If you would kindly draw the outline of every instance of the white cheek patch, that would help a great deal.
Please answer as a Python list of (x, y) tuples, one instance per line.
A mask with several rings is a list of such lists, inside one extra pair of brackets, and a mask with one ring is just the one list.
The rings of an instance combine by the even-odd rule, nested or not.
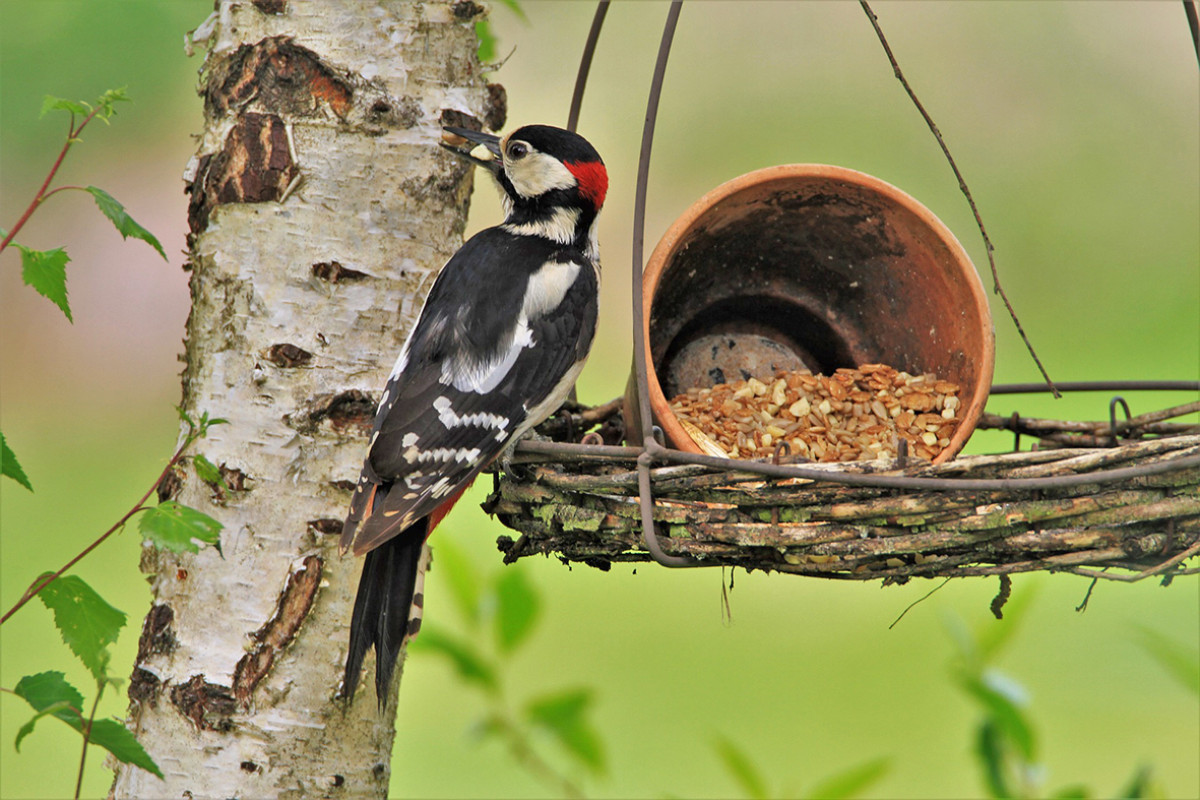
[(516, 192), (524, 198), (537, 197), (551, 190), (572, 188), (577, 185), (577, 179), (560, 161), (550, 156), (536, 152), (531, 152), (517, 162), (506, 162), (505, 171)]

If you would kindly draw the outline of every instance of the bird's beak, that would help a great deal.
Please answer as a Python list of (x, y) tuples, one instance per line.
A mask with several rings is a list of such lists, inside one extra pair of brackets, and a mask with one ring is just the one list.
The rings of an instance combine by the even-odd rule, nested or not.
[[(446, 126), (443, 130), (442, 146), (449, 151), (471, 162), (487, 169), (494, 174), (498, 174), (502, 163), (499, 137), (481, 132), (463, 128)], [(486, 148), (494, 158), (488, 159), (480, 159), (470, 154), (471, 150), (480, 145)]]

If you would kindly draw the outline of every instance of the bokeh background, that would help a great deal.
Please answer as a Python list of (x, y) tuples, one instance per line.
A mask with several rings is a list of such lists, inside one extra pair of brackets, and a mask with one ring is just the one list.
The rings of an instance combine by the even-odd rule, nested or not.
[[(0, 423), (37, 492), (0, 481), (0, 605), (7, 609), (39, 572), (57, 567), (121, 515), (156, 476), (176, 443), (179, 364), (188, 299), (183, 262), (185, 206), (181, 177), (201, 124), (196, 88), (202, 56), (184, 57), (183, 36), (211, 12), (211, 0), (54, 2), (3, 0), (0, 14), (0, 228), (12, 225), (55, 158), (66, 116), (37, 117), (44, 94), (85, 100), (122, 85), (132, 97), (109, 127), (94, 123), (61, 172), (59, 182), (104, 187), (162, 240), (171, 263), (140, 242), (124, 243), (85, 195), (66, 193), (50, 201), (18, 238), (33, 247), (67, 246), (74, 324), (21, 282), (17, 252), (0, 256)], [(972, 188), (997, 250), (1002, 279), (1048, 369), (1057, 380), (1200, 378), (1200, 106), (1196, 60), (1180, 3), (1172, 2), (878, 2), (875, 9), (907, 76), (938, 123)], [(724, 735), (752, 754), (776, 794), (795, 795), (836, 770), (889, 755), (891, 769), (869, 794), (880, 797), (966, 797), (984, 791), (970, 753), (976, 711), (949, 678), (952, 624), (987, 629), (996, 580), (953, 581), (888, 629), (904, 608), (934, 587), (925, 580), (887, 589), (758, 574), (737, 576), (730, 621), (723, 619), (720, 572), (618, 567), (605, 574), (548, 560), (520, 564), (545, 600), (536, 633), (507, 678), (516, 699), (557, 687), (592, 686), (610, 774), (586, 784), (597, 797), (737, 796), (738, 788), (714, 755), (712, 740)], [(668, 69), (652, 163), (646, 249), (699, 194), (743, 172), (777, 163), (825, 161), (875, 174), (919, 198), (954, 230), (984, 273), (987, 263), (973, 220), (938, 147), (904, 94), (857, 3), (691, 2), (684, 7)], [(1075, 576), (1017, 576), (1014, 592), (1035, 594), (999, 666), (1028, 690), (1044, 763), (1044, 791), (1084, 782), (1100, 795), (1115, 794), (1141, 764), (1150, 764), (1169, 797), (1200, 797), (1200, 707), (1139, 644), (1139, 628), (1151, 628), (1194, 650), (1200, 645), (1200, 590), (1194, 576), (1172, 586), (1100, 584), (1078, 614), (1089, 581)], [(613, 181), (600, 233), (606, 274), (599, 345), (580, 383), (581, 399), (600, 403), (621, 393), (630, 360), (629, 269), (633, 185), (646, 96), (666, 4), (615, 3), (598, 50), (579, 128), (604, 155)], [(436, 654), (418, 653), (408, 660), (401, 692), (392, 792), (399, 797), (550, 796), (495, 743), (471, 734), (482, 703)], [(497, 3), (492, 22), (505, 62), (492, 78), (508, 87), (511, 126), (533, 121), (563, 124), (593, 4), (521, 0), (526, 20)], [(0, 696), (0, 797), (69, 795), (78, 755), (78, 737), (55, 720), (44, 720), (16, 755), (10, 743), (30, 711), (18, 697)], [(126, 531), (74, 570), (129, 617), (114, 663), (130, 665), (149, 598), (135, 531)], [(57, 668), (89, 695), (88, 677), (59, 639), (43, 606), (34, 602), (0, 631), (0, 686), (11, 687), (25, 674)], [(438, 532), (484, 573), (500, 569), (493, 539), (505, 530), (465, 503)], [(1084, 395), (1063, 399), (998, 397), (990, 411), (1102, 419), (1108, 396)], [(999, 303), (995, 303), (998, 383), (1039, 377)], [(452, 631), (458, 626), (443, 572), (431, 574), (426, 617)], [(471, 216), (474, 229), (496, 222), (499, 206), (483, 184)], [(93, 752), (83, 793), (102, 796), (110, 779)], [(1195, 398), (1129, 394), (1134, 414)], [(1012, 438), (977, 435), (975, 452), (1006, 448)], [(123, 715), (125, 699), (115, 693), (101, 704), (101, 714)]]

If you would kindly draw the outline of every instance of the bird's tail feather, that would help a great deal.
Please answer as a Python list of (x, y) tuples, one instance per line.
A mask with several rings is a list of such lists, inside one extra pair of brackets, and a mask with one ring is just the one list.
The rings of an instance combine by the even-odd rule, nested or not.
[(343, 681), (342, 696), (352, 697), (359, 680), (364, 658), (369, 647), (374, 646), (376, 653), (376, 693), (379, 704), (383, 706), (400, 651), (408, 635), (421, 552), (428, 531), (428, 516), (418, 520), (402, 532), (366, 554), (351, 621), (349, 646)]

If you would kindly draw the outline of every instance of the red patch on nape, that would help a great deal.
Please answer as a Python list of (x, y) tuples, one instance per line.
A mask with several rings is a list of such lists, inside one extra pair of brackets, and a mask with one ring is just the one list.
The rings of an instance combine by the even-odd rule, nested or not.
[(601, 208), (606, 196), (608, 185), (608, 178), (606, 169), (602, 162), (565, 162), (565, 166), (576, 178), (580, 193), (592, 203), (597, 210)]

